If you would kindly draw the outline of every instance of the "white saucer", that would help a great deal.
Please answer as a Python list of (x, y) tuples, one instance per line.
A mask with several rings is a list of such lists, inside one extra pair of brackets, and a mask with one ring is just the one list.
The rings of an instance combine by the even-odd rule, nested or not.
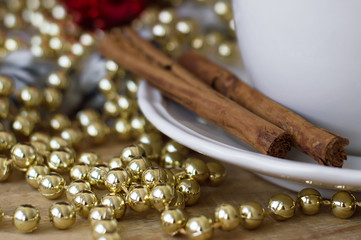
[(291, 151), (286, 159), (281, 159), (261, 154), (232, 135), (216, 125), (200, 117), (188, 110), (168, 99), (163, 98), (160, 92), (148, 84), (143, 80), (139, 87), (138, 97), (141, 110), (151, 123), (167, 136), (192, 149), (203, 154), (226, 162), (231, 163), (258, 174), (262, 177), (274, 183), (289, 189), (296, 191), (308, 186), (318, 187), (325, 195), (329, 195), (334, 192), (325, 190), (345, 189), (355, 191), (361, 191), (361, 157), (352, 156), (348, 156), (348, 160), (344, 164), (343, 168), (328, 167), (319, 165), (312, 159), (306, 155), (296, 150)]

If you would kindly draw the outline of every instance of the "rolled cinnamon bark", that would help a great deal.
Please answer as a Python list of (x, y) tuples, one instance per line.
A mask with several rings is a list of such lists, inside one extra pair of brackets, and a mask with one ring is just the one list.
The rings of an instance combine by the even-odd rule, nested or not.
[(205, 83), (212, 87), (221, 93), (259, 116), (283, 129), (292, 135), (294, 146), (298, 149), (304, 152), (316, 160), (323, 165), (341, 167), (343, 163), (347, 158), (347, 154), (344, 147), (350, 143), (348, 139), (327, 131), (308, 122), (300, 116), (270, 99), (260, 92), (246, 84), (233, 74), (224, 68), (216, 64), (199, 54), (193, 51), (189, 51), (181, 56), (178, 61), (182, 66), (194, 74)]
[[(284, 158), (291, 147), (291, 136), (283, 130), (259, 117), (219, 93), (197, 79), (193, 85), (190, 81), (185, 81), (172, 72), (172, 68), (164, 68), (156, 65), (151, 61), (146, 59), (152, 56), (143, 57), (135, 56), (134, 49), (130, 50), (120, 46), (121, 42), (117, 43), (108, 36), (101, 43), (99, 47), (100, 53), (106, 57), (113, 60), (123, 67), (137, 74), (159, 89), (166, 96), (198, 114), (200, 116), (210, 120), (227, 130), (262, 153), (269, 155)], [(130, 43), (134, 46), (138, 45), (135, 41)], [(144, 51), (138, 51), (138, 54), (144, 54)], [(175, 63), (171, 62), (172, 66)]]

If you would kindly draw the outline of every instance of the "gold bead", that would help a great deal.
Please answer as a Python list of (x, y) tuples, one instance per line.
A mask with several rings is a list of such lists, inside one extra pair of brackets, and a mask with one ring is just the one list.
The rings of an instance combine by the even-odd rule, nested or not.
[(120, 109), (117, 104), (114, 100), (108, 100), (104, 103), (103, 107), (103, 111), (105, 115), (106, 116), (111, 118), (115, 118), (119, 116), (120, 114)]
[(155, 155), (154, 158), (159, 158), (163, 145), (162, 134), (158, 132), (147, 132), (149, 133), (144, 133), (140, 135), (138, 140), (141, 144), (146, 145), (150, 145), (153, 150), (153, 155)]
[(214, 4), (213, 8), (215, 13), (223, 19), (226, 20), (230, 20), (232, 17), (232, 7), (230, 2), (225, 0), (217, 0)]
[(212, 186), (213, 187), (218, 186), (223, 183), (226, 178), (227, 174), (225, 167), (221, 164), (217, 162), (209, 162), (206, 164), (209, 171), (208, 185)]
[(70, 127), (71, 126), (71, 122), (68, 116), (67, 116), (63, 114), (56, 114), (52, 116), (49, 121), (49, 126), (50, 124), (51, 129), (57, 132), (58, 132)]
[(20, 90), (20, 99), (26, 107), (36, 107), (40, 105), (42, 101), (43, 97), (41, 90), (35, 87), (31, 86), (27, 86)]
[(186, 41), (189, 41), (194, 35), (198, 30), (198, 27), (196, 22), (195, 21), (195, 20), (189, 18), (185, 18), (185, 19), (178, 20), (175, 27), (176, 30), (178, 35), (183, 39)]
[(75, 210), (77, 213), (79, 215), (86, 218), (89, 216), (90, 210), (94, 207), (98, 205), (98, 200), (96, 196), (92, 191), (86, 190), (81, 190), (73, 197), (72, 204), (74, 206)]
[(193, 178), (198, 182), (201, 183), (205, 183), (208, 179), (209, 175), (209, 171), (207, 166), (205, 162), (202, 160), (197, 158), (191, 157), (189, 158), (187, 158), (182, 165), (182, 167), (186, 173), (187, 174)]
[(170, 8), (165, 8), (167, 9), (164, 9), (158, 13), (158, 21), (161, 23), (166, 24), (170, 24), (174, 23), (177, 17), (177, 15), (174, 9)]
[(18, 37), (6, 37), (6, 38), (3, 45), (5, 50), (8, 52), (11, 52), (19, 50), (24, 48), (25, 46), (23, 40)]
[(84, 55), (85, 50), (83, 46), (83, 44), (82, 46), (79, 42), (75, 42), (73, 43), (72, 43), (70, 47), (71, 51), (71, 53), (77, 57), (80, 57)]
[(9, 111), (9, 102), (8, 98), (2, 97), (0, 97), (0, 118), (4, 119), (8, 117)]
[(166, 209), (170, 205), (176, 194), (175, 193), (174, 187), (170, 185), (165, 183), (166, 184), (159, 184), (153, 187), (151, 190), (149, 195), (151, 206), (160, 212), (161, 212)]
[(138, 109), (138, 107), (136, 101), (124, 95), (117, 95), (114, 100), (115, 100), (120, 112), (121, 117), (124, 118), (128, 118), (135, 113)]
[(58, 150), (66, 148), (70, 147), (69, 146), (68, 142), (62, 138), (58, 136), (55, 136), (51, 137), (49, 144), (51, 150), (55, 151)]
[(167, 177), (168, 177), (167, 173), (163, 168), (155, 167), (150, 167), (143, 172), (142, 177), (142, 184), (146, 185), (149, 189), (153, 188), (154, 186), (158, 184), (162, 184), (167, 183)]
[(49, 199), (56, 199), (62, 196), (63, 192), (64, 192), (65, 182), (64, 178), (59, 174), (57, 173), (50, 173), (45, 175), (40, 178), (39, 183), (38, 189), (41, 194), (45, 197)]
[(21, 0), (14, 0), (12, 1), (8, 1), (4, 2), (6, 3), (7, 10), (8, 9), (12, 12), (20, 12), (23, 8), (24, 10), (25, 4), (24, 4), (25, 2)]
[(102, 205), (108, 206), (112, 208), (114, 212), (114, 216), (116, 219), (120, 219), (124, 216), (126, 209), (126, 205), (124, 200), (119, 194), (113, 193), (108, 193), (102, 197), (101, 202)]
[(272, 217), (277, 220), (281, 221), (286, 220), (294, 216), (295, 210), (295, 201), (289, 196), (285, 194), (278, 194), (270, 198), (268, 205), (268, 210), (269, 208)]
[(51, 72), (47, 78), (47, 83), (48, 85), (60, 90), (65, 90), (68, 88), (69, 84), (69, 80), (67, 76), (66, 71), (60, 70), (61, 71)]
[(12, 164), (10, 164), (8, 163), (8, 159), (4, 157), (0, 157), (0, 182), (6, 181), (10, 175), (12, 171)]
[(193, 240), (206, 240), (211, 238), (213, 234), (212, 221), (212, 220), (202, 215), (195, 217), (189, 219), (186, 224), (186, 236)]
[(64, 173), (70, 170), (74, 164), (75, 159), (75, 155), (74, 151), (68, 148), (66, 148), (62, 149), (56, 150), (50, 153), (48, 160), (48, 165), (50, 169), (60, 173)]
[(338, 191), (332, 196), (331, 203), (331, 208), (332, 212), (336, 217), (345, 219), (349, 218), (355, 213), (356, 207), (356, 200), (354, 196), (351, 192), (345, 191)]
[(61, 138), (63, 138), (66, 142), (67, 140), (68, 145), (71, 146), (75, 147), (79, 146), (83, 137), (83, 135), (80, 129), (74, 128), (67, 128), (63, 130), (62, 130), (60, 134)]
[(18, 116), (23, 116), (21, 117), (29, 118), (29, 122), (30, 121), (34, 123), (38, 123), (41, 119), (41, 116), (39, 110), (36, 108), (21, 108), (19, 111)]
[(175, 196), (171, 203), (170, 204), (170, 208), (175, 209), (184, 209), (185, 207), (185, 198), (182, 192), (181, 192), (177, 190), (175, 190)]
[(91, 33), (85, 32), (81, 34), (79, 38), (81, 44), (87, 47), (88, 47), (92, 46), (95, 42), (95, 38), (94, 37)]
[(183, 46), (181, 42), (180, 38), (174, 37), (175, 36), (170, 36), (167, 40), (163, 45), (163, 49), (167, 55), (173, 58), (177, 58), (178, 57), (182, 54), (183, 48)]
[(38, 210), (34, 207), (30, 205), (21, 205), (15, 209), (13, 216), (13, 225), (15, 226), (17, 230), (21, 232), (28, 233), (32, 232), (36, 230), (40, 221), (40, 214)]
[(93, 143), (97, 144), (102, 143), (105, 141), (110, 131), (109, 127), (102, 121), (93, 121), (95, 122), (91, 122), (86, 128), (86, 133), (87, 135)]
[(134, 76), (131, 77), (126, 79), (125, 82), (126, 93), (129, 97), (134, 99), (137, 98), (138, 87), (139, 83), (139, 78)]
[(125, 165), (128, 165), (130, 161), (134, 159), (134, 158), (145, 157), (146, 157), (146, 155), (145, 150), (141, 147), (137, 145), (133, 144), (132, 144), (123, 148), (121, 152), (120, 157), (122, 161)]
[(33, 165), (29, 167), (25, 175), (26, 181), (28, 184), (34, 188), (38, 188), (39, 186), (39, 182), (42, 177), (50, 173), (50, 172), (49, 168), (45, 165), (41, 164), (36, 164), (38, 165)]
[(58, 202), (52, 204), (49, 209), (49, 217), (54, 227), (58, 229), (67, 229), (69, 228), (75, 223), (76, 219), (76, 213), (73, 207), (73, 206), (68, 203), (64, 202)]
[(97, 221), (92, 225), (93, 233), (92, 231), (93, 239), (99, 240), (100, 239), (104, 239), (109, 240), (107, 239), (116, 240), (120, 239), (120, 238), (118, 231), (118, 227), (117, 222), (114, 218), (113, 220), (107, 220)]
[(23, 27), (24, 23), (24, 22), (20, 15), (18, 14), (16, 14), (9, 12), (7, 13), (6, 13), (2, 16), (3, 18), (3, 26), (5, 26), (5, 28), (15, 30), (20, 28)]
[(29, 138), (30, 142), (42, 142), (46, 144), (49, 148), (50, 149), (49, 145), (50, 139), (50, 135), (42, 132), (35, 132), (31, 134)]
[(132, 133), (133, 137), (138, 138), (140, 135), (141, 134), (148, 131), (152, 131), (154, 128), (143, 115), (134, 115), (130, 120), (130, 125), (132, 128)]
[(256, 202), (246, 202), (240, 205), (240, 212), (241, 224), (244, 228), (249, 229), (254, 229), (260, 226), (261, 222), (262, 223), (265, 216), (265, 212), (263, 207), (258, 203)]
[(199, 184), (197, 181), (190, 179), (182, 179), (184, 180), (180, 180), (180, 181), (176, 187), (177, 190), (181, 192), (184, 196), (186, 205), (191, 206), (189, 205), (194, 205), (198, 200), (200, 196), (201, 192), (200, 193), (201, 189)]
[(82, 180), (76, 180), (72, 182), (71, 182), (67, 188), (66, 191), (66, 196), (68, 201), (71, 203), (75, 195), (79, 192), (83, 190), (86, 190), (91, 191), (91, 186), (89, 183), (89, 182)]
[(12, 132), (8, 131), (0, 131), (0, 151), (2, 152), (10, 150), (16, 143), (16, 138), (14, 134)]
[(166, 152), (161, 155), (160, 161), (160, 165), (165, 168), (177, 168), (182, 166), (182, 164), (184, 157), (181, 153), (177, 152)]
[(172, 236), (176, 235), (185, 225), (187, 220), (186, 214), (180, 209), (170, 209), (172, 210), (167, 210), (163, 211), (160, 218), (161, 218), (161, 226), (164, 232), (169, 235)]
[(235, 229), (239, 226), (240, 222), (240, 215), (239, 210), (233, 205), (224, 203), (216, 207), (214, 214), (214, 219), (215, 223), (220, 223), (221, 225), (221, 229), (224, 231), (230, 231)]
[(170, 169), (164, 168), (164, 172), (165, 171), (167, 176), (165, 177), (167, 178), (166, 183), (167, 183), (174, 186), (176, 184), (176, 180), (174, 175), (172, 171)]
[(167, 142), (162, 149), (162, 154), (169, 153), (177, 152), (183, 157), (188, 155), (189, 153), (189, 149), (177, 142), (173, 140), (171, 140)]
[(49, 147), (46, 143), (39, 141), (31, 141), (30, 144), (35, 150), (37, 154), (37, 157), (36, 162), (39, 163), (38, 160), (39, 155), (44, 158), (48, 157), (50, 155), (50, 151)]
[(75, 56), (72, 54), (69, 53), (67, 54), (60, 55), (57, 61), (57, 62), (59, 66), (60, 67), (65, 70), (72, 69), (70, 68), (74, 67), (75, 60)]
[(119, 69), (119, 65), (115, 62), (112, 60), (107, 60), (105, 63), (105, 68), (107, 72), (110, 76), (114, 76), (118, 71)]
[(121, 168), (116, 168), (111, 170), (106, 174), (105, 181), (105, 185), (110, 192), (118, 193), (129, 187), (131, 182), (131, 177), (130, 173), (126, 170)]
[(35, 125), (33, 121), (29, 118), (22, 116), (18, 116), (20, 115), (16, 116), (14, 120), (13, 119), (12, 128), (13, 130), (18, 133), (25, 136), (29, 136), (32, 132), (34, 129)]
[(109, 170), (109, 168), (104, 164), (98, 164), (93, 167), (90, 168), (87, 174), (87, 179), (90, 184), (95, 187), (99, 189), (105, 189), (105, 181), (107, 173)]
[(316, 190), (311, 188), (305, 188), (298, 193), (297, 204), (297, 206), (302, 212), (303, 213), (307, 215), (313, 215), (318, 213), (319, 212), (322, 200), (321, 194)]
[(220, 43), (217, 48), (217, 55), (220, 59), (221, 60), (228, 62), (231, 62), (236, 60), (237, 58), (238, 60), (239, 54), (238, 49), (236, 43), (232, 41), (224, 41)]
[(126, 202), (128, 207), (137, 212), (142, 212), (147, 211), (150, 207), (149, 195), (149, 191), (147, 187), (146, 186), (138, 185), (134, 185), (127, 194), (126, 197)]
[(80, 154), (78, 158), (78, 162), (84, 164), (91, 166), (95, 166), (95, 165), (103, 163), (101, 157), (97, 154), (93, 152), (84, 152)]
[(8, 77), (9, 76), (0, 75), (0, 95), (3, 96), (8, 96), (12, 94), (14, 90), (14, 84), (12, 78)]
[(16, 143), (11, 149), (11, 158), (13, 159), (15, 167), (19, 169), (21, 171), (26, 171), (28, 167), (32, 165), (35, 162), (36, 158), (36, 153), (34, 149), (30, 144)]
[(207, 45), (208, 45), (213, 48), (219, 45), (223, 40), (224, 39), (222, 34), (219, 32), (213, 31), (206, 34), (206, 39)]
[(202, 52), (206, 52), (205, 51), (208, 47), (206, 40), (206, 37), (203, 35), (195, 35), (197, 36), (193, 37), (190, 44), (192, 49)]
[(137, 182), (140, 181), (143, 173), (147, 168), (151, 167), (151, 165), (150, 161), (143, 157), (136, 157), (132, 160), (130, 161), (126, 168), (129, 173), (131, 174), (132, 178), (132, 180)]
[(98, 205), (94, 207), (90, 210), (90, 212), (88, 218), (91, 223), (92, 224), (93, 224), (98, 221), (106, 220), (110, 220), (114, 219), (114, 212), (113, 208), (110, 207), (105, 205)]
[(87, 178), (87, 174), (89, 170), (89, 165), (83, 164), (75, 164), (70, 170), (70, 179), (74, 181), (77, 180), (86, 180)]
[(121, 140), (130, 140), (132, 137), (132, 129), (130, 124), (128, 120), (123, 118), (118, 118), (115, 120), (114, 127), (116, 134), (117, 132), (117, 137)]
[(98, 84), (98, 88), (103, 95), (110, 99), (115, 96), (117, 95), (117, 88), (114, 81), (112, 79), (110, 75), (107, 75), (107, 76), (99, 80)]
[(113, 157), (109, 160), (108, 165), (110, 169), (121, 168), (125, 168), (125, 164), (123, 162), (120, 157), (116, 156)]

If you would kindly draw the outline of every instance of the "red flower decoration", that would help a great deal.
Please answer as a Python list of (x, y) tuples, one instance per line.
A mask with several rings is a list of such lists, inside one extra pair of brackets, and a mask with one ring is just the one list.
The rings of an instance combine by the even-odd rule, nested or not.
[(99, 28), (104, 29), (108, 29), (112, 27), (121, 25), (122, 24), (126, 24), (130, 22), (139, 15), (146, 6), (149, 0), (63, 0), (64, 3), (68, 10), (73, 16), (74, 21), (80, 25), (84, 28), (89, 29)]

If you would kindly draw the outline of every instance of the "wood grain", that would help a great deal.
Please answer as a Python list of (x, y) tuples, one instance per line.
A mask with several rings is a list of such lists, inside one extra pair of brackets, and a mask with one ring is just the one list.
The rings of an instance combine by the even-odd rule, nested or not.
[[(256, 240), (265, 239), (360, 239), (361, 231), (360, 227), (361, 221), (360, 211), (358, 210), (353, 218), (346, 220), (339, 219), (333, 216), (328, 207), (324, 207), (317, 216), (305, 216), (297, 211), (294, 218), (284, 222), (278, 222), (267, 216), (259, 229), (251, 231), (240, 228), (230, 232), (223, 232), (219, 230), (215, 230), (213, 239), (252, 239)], [(228, 171), (228, 177), (226, 181), (221, 187), (215, 188), (203, 186), (201, 198), (198, 204), (185, 209), (189, 216), (201, 214), (211, 217), (217, 204), (227, 202), (238, 205), (243, 202), (252, 200), (257, 201), (266, 206), (268, 198), (277, 193), (289, 193), (294, 199), (296, 194), (273, 185), (261, 179), (255, 175), (235, 166), (225, 164)], [(41, 216), (48, 217), (48, 207), (57, 200), (49, 200), (44, 198), (24, 181), (23, 173), (15, 171), (8, 181), (0, 184), (0, 205), (6, 215), (11, 215), (17, 206), (24, 203), (32, 204), (40, 209)], [(21, 234), (12, 225), (11, 221), (4, 219), (0, 226), (0, 239), (15, 240), (50, 240), (76, 239), (80, 240), (91, 239), (91, 230), (87, 220), (78, 217), (74, 226), (68, 230), (58, 230), (52, 227), (51, 223), (42, 221), (38, 230), (31, 234)], [(142, 214), (134, 212), (128, 209), (124, 218), (119, 223), (122, 239), (155, 239), (159, 240), (168, 239), (188, 239), (184, 236), (173, 238), (168, 236), (163, 233), (159, 223), (159, 213), (154, 210)], [(88, 146), (87, 148), (100, 154), (105, 161), (118, 154), (125, 143), (111, 141), (101, 147)]]

